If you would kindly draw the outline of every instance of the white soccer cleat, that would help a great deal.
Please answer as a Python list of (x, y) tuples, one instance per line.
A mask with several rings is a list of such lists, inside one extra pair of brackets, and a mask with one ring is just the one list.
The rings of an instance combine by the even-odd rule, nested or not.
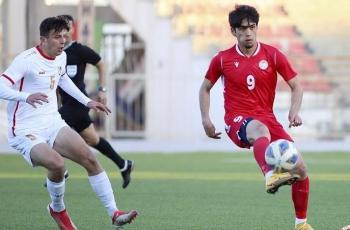
[(124, 211), (116, 210), (112, 218), (112, 223), (115, 227), (116, 230), (121, 229), (121, 227), (125, 225), (125, 224), (129, 224), (137, 217), (138, 213), (137, 211), (133, 210), (125, 212)]

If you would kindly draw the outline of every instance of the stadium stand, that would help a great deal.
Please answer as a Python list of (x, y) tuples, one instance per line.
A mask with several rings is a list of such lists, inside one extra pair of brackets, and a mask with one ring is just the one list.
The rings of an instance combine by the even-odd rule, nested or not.
[[(293, 1), (279, 0), (260, 1), (256, 0), (239, 1), (240, 4), (249, 4), (257, 7), (261, 15), (259, 26), (258, 37), (260, 41), (273, 45), (283, 51), (288, 57), (299, 74), (305, 91), (303, 104), (305, 120), (309, 121), (304, 126), (302, 133), (305, 137), (316, 136), (320, 138), (344, 138), (344, 127), (350, 127), (344, 119), (340, 119), (335, 126), (329, 125), (328, 117), (336, 116), (331, 111), (335, 108), (346, 113), (347, 109), (337, 106), (338, 101), (347, 104), (350, 99), (345, 96), (348, 83), (347, 77), (350, 73), (350, 55), (350, 45), (346, 40), (349, 26), (345, 22), (350, 7), (345, 0), (340, 0), (330, 6), (326, 0), (314, 1), (307, 1), (306, 6), (304, 1), (300, 0)], [(212, 56), (219, 50), (231, 46), (234, 39), (229, 30), (227, 16), (229, 11), (238, 2), (205, 0), (198, 2), (187, 0), (157, 0), (156, 7), (159, 17), (168, 18), (171, 22), (174, 36), (191, 38), (193, 54)], [(278, 90), (283, 91), (276, 97), (276, 110), (285, 111), (288, 107), (289, 101), (286, 96), (290, 90), (284, 81), (278, 81)], [(331, 28), (325, 30), (324, 23), (330, 21)], [(315, 119), (321, 110), (323, 115)], [(345, 28), (339, 30), (338, 25)], [(285, 116), (283, 111), (280, 115)]]
[[(196, 53), (213, 53), (232, 44), (233, 39), (228, 27), (227, 16), (228, 10), (233, 8), (232, 1), (220, 1), (220, 4), (214, 1), (209, 0), (198, 2), (187, 0), (162, 0), (157, 2), (159, 15), (171, 18), (173, 27), (177, 36), (191, 36), (193, 43), (193, 51)], [(261, 21), (259, 29), (259, 40), (275, 46), (286, 53), (299, 73), (304, 76), (303, 83), (305, 90), (312, 91), (327, 91), (332, 89), (331, 85), (324, 76), (321, 61), (316, 59), (312, 50), (308, 48), (308, 44), (304, 39), (298, 27), (290, 16), (282, 1), (262, 1), (249, 1), (258, 8), (261, 13)], [(287, 88), (282, 86), (278, 88), (283, 90)]]

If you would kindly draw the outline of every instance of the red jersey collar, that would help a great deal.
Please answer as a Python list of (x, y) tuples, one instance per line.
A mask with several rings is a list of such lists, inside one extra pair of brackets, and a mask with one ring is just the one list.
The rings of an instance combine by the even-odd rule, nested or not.
[[(257, 55), (260, 50), (260, 44), (261, 43), (257, 42), (257, 47), (255, 51), (252, 56), (253, 56)], [(238, 54), (242, 56), (247, 57), (247, 56), (242, 53), (239, 48), (238, 44), (236, 44), (236, 50)]]
[(53, 58), (45, 54), (41, 48), (38, 46), (40, 45), (36, 46), (36, 48), (39, 52), (41, 55), (42, 56), (46, 59), (51, 60), (55, 60), (55, 58)]

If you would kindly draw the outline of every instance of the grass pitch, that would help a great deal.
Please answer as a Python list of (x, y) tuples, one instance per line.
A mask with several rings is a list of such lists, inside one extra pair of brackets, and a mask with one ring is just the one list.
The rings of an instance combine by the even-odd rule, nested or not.
[[(162, 154), (151, 153), (147, 154), (126, 154), (126, 158), (135, 160), (135, 170), (132, 175), (132, 181), (127, 189), (121, 189), (121, 178), (114, 165), (100, 154), (98, 157), (109, 175), (116, 194), (118, 207), (123, 210), (130, 209), (137, 209), (141, 214), (132, 225), (128, 225), (124, 229), (161, 230), (175, 230), (179, 229), (194, 230), (285, 230), (294, 229), (294, 211), (289, 187), (282, 187), (276, 195), (267, 194), (264, 190), (264, 180), (257, 167), (251, 153), (204, 153)], [(19, 154), (17, 155), (0, 155), (0, 229), (9, 230), (37, 230), (58, 229), (46, 210), (46, 206), (49, 202), (49, 196), (43, 185), (45, 178), (45, 170), (41, 168), (32, 169)], [(309, 223), (317, 230), (340, 230), (342, 226), (350, 224), (350, 153), (310, 153), (303, 156), (308, 165), (310, 180)], [(67, 167), (70, 173), (70, 177), (66, 185), (65, 204), (79, 230), (96, 230), (113, 229), (108, 215), (92, 191), (83, 169), (67, 160)]]

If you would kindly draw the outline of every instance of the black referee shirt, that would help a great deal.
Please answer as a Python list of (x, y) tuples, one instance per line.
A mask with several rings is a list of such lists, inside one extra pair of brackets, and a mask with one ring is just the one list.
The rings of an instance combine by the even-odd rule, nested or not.
[[(90, 48), (75, 41), (74, 40), (65, 50), (67, 57), (67, 61), (66, 72), (67, 74), (78, 88), (86, 95), (87, 95), (85, 88), (84, 78), (86, 66), (87, 63), (95, 65), (102, 59), (95, 51)], [(61, 96), (62, 104), (63, 105), (72, 103), (73, 104), (78, 102), (59, 87), (59, 92)]]

